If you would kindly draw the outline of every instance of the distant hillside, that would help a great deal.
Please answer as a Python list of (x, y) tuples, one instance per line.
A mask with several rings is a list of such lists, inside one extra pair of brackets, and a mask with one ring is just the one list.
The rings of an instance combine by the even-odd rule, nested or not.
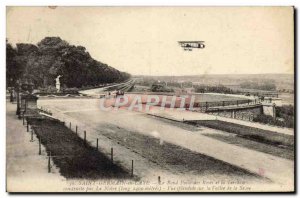
[(121, 82), (127, 80), (130, 76), (128, 73), (122, 72), (112, 67), (93, 59), (83, 46), (75, 46), (70, 44), (58, 37), (46, 37), (36, 45), (21, 43), (16, 44), (16, 48), (13, 48), (11, 44), (7, 43), (6, 46), (7, 54), (6, 58), (7, 66), (6, 64), (7, 72), (7, 86), (13, 86), (18, 79), (26, 78), (32, 81), (36, 87), (40, 87), (55, 86), (55, 79), (58, 75), (62, 75), (61, 82), (63, 86), (71, 87), (96, 86), (103, 83)]
[(277, 90), (284, 89), (293, 90), (294, 86), (294, 74), (207, 74), (205, 75), (200, 75), (178, 76), (145, 76), (139, 75), (133, 76), (141, 81), (147, 81), (158, 80), (164, 82), (192, 82), (193, 84), (212, 85), (217, 85), (219, 84), (227, 86), (238, 86), (246, 82), (261, 83), (275, 83)]

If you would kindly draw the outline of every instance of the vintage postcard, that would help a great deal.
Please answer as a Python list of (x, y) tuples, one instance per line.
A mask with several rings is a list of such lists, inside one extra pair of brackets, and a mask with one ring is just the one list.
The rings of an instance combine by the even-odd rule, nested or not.
[(295, 192), (295, 162), (294, 27), (294, 7), (61, 7), (57, 6), (27, 7), (7, 6), (6, 11), (6, 187), (8, 192), (156, 192)]

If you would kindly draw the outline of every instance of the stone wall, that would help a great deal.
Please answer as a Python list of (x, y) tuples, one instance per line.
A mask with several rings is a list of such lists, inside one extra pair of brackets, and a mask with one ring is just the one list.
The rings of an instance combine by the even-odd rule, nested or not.
[(255, 116), (263, 113), (263, 108), (262, 106), (258, 106), (260, 107), (246, 109), (242, 109), (228, 110), (221, 110), (217, 112), (212, 112), (209, 114), (218, 115), (223, 117), (234, 118), (244, 120), (252, 121)]

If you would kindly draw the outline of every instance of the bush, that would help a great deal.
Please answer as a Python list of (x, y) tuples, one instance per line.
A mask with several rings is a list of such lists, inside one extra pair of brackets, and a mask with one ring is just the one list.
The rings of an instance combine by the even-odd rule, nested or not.
[(294, 106), (292, 105), (284, 105), (281, 107), (276, 107), (276, 116), (278, 117), (285, 118), (287, 116), (294, 116)]
[(64, 93), (71, 94), (75, 94), (80, 93), (78, 91), (80, 90), (77, 88), (65, 88), (61, 91)]
[[(46, 88), (39, 88), (39, 89), (38, 93), (47, 94), (56, 94), (58, 93), (56, 88), (52, 86), (50, 86)], [(79, 92), (78, 93), (79, 89), (77, 88), (70, 88), (62, 87), (60, 93), (60, 94), (64, 93), (62, 94), (78, 94)]]
[(175, 91), (171, 88), (164, 86), (166, 85), (160, 84), (153, 84), (151, 87), (151, 91), (154, 92), (173, 92)]
[(203, 93), (207, 92), (220, 93), (230, 94), (234, 92), (229, 88), (222, 85), (197, 85), (193, 87), (195, 87), (195, 92), (198, 93)]
[(253, 121), (256, 122), (267, 124), (283, 127), (292, 128), (294, 128), (294, 121), (293, 117), (292, 119), (286, 119), (282, 120), (276, 119), (276, 120), (271, 116), (262, 114), (260, 115), (259, 115), (253, 118)]
[(39, 88), (39, 92), (42, 93), (57, 93), (57, 89), (56, 88), (52, 86), (49, 86), (45, 88)]
[(247, 81), (240, 84), (240, 86), (241, 88), (250, 89), (267, 90), (269, 91), (273, 90), (272, 91), (276, 90), (276, 86), (274, 82), (267, 82), (269, 81), (259, 83), (254, 81)]

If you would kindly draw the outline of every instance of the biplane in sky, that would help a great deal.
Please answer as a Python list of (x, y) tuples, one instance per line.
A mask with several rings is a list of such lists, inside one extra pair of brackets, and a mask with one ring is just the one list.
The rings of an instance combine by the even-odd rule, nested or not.
[(205, 48), (205, 46), (204, 41), (178, 41), (179, 45), (186, 51), (191, 51), (195, 48), (201, 49)]

